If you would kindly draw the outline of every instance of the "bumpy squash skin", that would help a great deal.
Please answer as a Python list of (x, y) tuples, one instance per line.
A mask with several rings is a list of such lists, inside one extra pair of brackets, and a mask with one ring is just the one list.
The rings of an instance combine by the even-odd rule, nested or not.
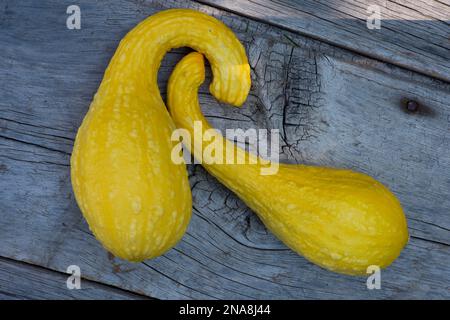
[(99, 88), (77, 134), (71, 160), (71, 175), (73, 188), (78, 204), (92, 231), (105, 248), (118, 257), (131, 261), (140, 261), (158, 256), (172, 247), (183, 236), (191, 215), (191, 196), (185, 164), (177, 165), (172, 162), (170, 156), (174, 143), (170, 138), (175, 126), (166, 109), (157, 85), (157, 72), (164, 54), (172, 48), (189, 46), (206, 55), (210, 60), (215, 78), (210, 88), (216, 99), (239, 106), (245, 101), (250, 87), (250, 71), (244, 48), (229, 28), (214, 18), (199, 12), (183, 9), (175, 9), (161, 12), (146, 19), (124, 37), (109, 65)]
[[(290, 248), (314, 263), (334, 272), (352, 275), (366, 274), (368, 265), (376, 265), (382, 268), (392, 263), (398, 256), (408, 240), (408, 233), (406, 220), (399, 202), (387, 188), (369, 176), (347, 170), (299, 165), (281, 164), (276, 175), (260, 175), (260, 169), (266, 165), (260, 158), (257, 164), (206, 164), (207, 159), (203, 157), (203, 166), (220, 181), (239, 196), (250, 208), (256, 212), (267, 227)], [(204, 80), (204, 62), (201, 54), (191, 53), (178, 64), (169, 81), (168, 94), (168, 106), (177, 127), (186, 128), (193, 136), (193, 140), (202, 138), (194, 135), (193, 122), (202, 121), (203, 133), (211, 128), (201, 113), (197, 96), (198, 88)], [(247, 153), (217, 133), (216, 139), (221, 139), (225, 148), (234, 148), (238, 158), (257, 157)], [(189, 148), (198, 159), (201, 155), (201, 151), (193, 143)], [(204, 141), (203, 148), (210, 143)]]

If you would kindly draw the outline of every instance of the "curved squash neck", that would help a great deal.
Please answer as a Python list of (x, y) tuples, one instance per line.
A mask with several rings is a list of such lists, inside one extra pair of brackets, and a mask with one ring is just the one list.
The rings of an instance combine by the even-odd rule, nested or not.
[[(242, 175), (248, 176), (252, 176), (256, 179), (259, 174), (262, 167), (269, 165), (268, 161), (246, 151), (239, 147), (233, 142), (223, 137), (221, 133), (214, 129), (205, 118), (201, 110), (198, 99), (198, 89), (203, 82), (205, 73), (203, 55), (196, 53), (191, 53), (182, 60), (177, 66), (171, 76), (169, 82), (168, 105), (172, 116), (177, 127), (187, 129), (191, 137), (190, 145), (187, 146), (194, 155), (197, 160), (201, 159), (202, 165), (209, 171), (213, 172), (220, 177), (222, 173), (229, 171), (241, 171)], [(221, 155), (213, 154), (206, 152), (214, 142), (215, 152), (221, 153)], [(216, 159), (222, 162), (216, 162)]]
[[(221, 22), (207, 15), (196, 11), (185, 9), (173, 9), (156, 14), (143, 21), (135, 28), (127, 34), (120, 44), (105, 74), (105, 78), (109, 77), (120, 78), (128, 87), (144, 85), (153, 93), (159, 92), (157, 81), (157, 73), (164, 55), (173, 48), (184, 47), (190, 47), (204, 54), (210, 62), (214, 77), (213, 81), (210, 87), (211, 92), (218, 100), (235, 105), (241, 105), (246, 99), (250, 86), (249, 66), (246, 58), (245, 50), (239, 41), (229, 29)], [(142, 84), (142, 74), (149, 74), (148, 78)], [(126, 59), (131, 56), (137, 59)]]

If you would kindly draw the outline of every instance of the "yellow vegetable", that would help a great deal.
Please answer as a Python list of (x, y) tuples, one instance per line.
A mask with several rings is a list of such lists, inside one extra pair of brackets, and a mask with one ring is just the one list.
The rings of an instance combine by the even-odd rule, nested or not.
[[(273, 175), (261, 175), (261, 168), (268, 165), (263, 160), (242, 150), (216, 132), (211, 141), (195, 145), (194, 141), (202, 141), (202, 135), (211, 128), (201, 113), (197, 96), (198, 88), (204, 80), (204, 66), (202, 54), (192, 52), (178, 64), (169, 81), (168, 94), (168, 106), (177, 127), (186, 129), (192, 134), (190, 149), (199, 160), (203, 155), (203, 166), (220, 181), (239, 196), (250, 208), (256, 212), (267, 227), (290, 248), (314, 263), (333, 271), (350, 275), (365, 274), (368, 266), (373, 265), (385, 268), (396, 259), (407, 242), (408, 234), (406, 220), (399, 202), (387, 188), (369, 176), (347, 170), (287, 164), (279, 164), (279, 172)], [(216, 139), (223, 145), (223, 155), (227, 162), (236, 163), (236, 158), (247, 159), (247, 164), (206, 164), (212, 162), (210, 154), (201, 151)], [(194, 121), (201, 121), (203, 131), (194, 130)], [(235, 159), (231, 158), (226, 149), (234, 149)], [(258, 164), (249, 164), (250, 158), (257, 160)]]
[(214, 18), (196, 11), (181, 9), (174, 9), (161, 12), (146, 19), (126, 35), (120, 44), (105, 73), (104, 77), (77, 135), (71, 159), (71, 178), (76, 199), (92, 231), (105, 247), (116, 256), (132, 261), (139, 261), (160, 255), (173, 246), (183, 235), (190, 219), (191, 211), (191, 195), (185, 165), (172, 163), (170, 154), (174, 143), (170, 138), (175, 127), (166, 109), (157, 85), (157, 72), (164, 54), (172, 48), (186, 46), (191, 47), (207, 56), (212, 66), (214, 80), (210, 88), (212, 94), (219, 100), (236, 105), (242, 104), (246, 99), (250, 86), (250, 72), (244, 48), (229, 28)]

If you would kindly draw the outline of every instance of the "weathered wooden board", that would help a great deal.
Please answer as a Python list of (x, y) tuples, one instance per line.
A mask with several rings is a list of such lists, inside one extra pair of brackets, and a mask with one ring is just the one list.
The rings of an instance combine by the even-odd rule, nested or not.
[[(67, 30), (65, 25), (67, 1), (2, 1), (0, 20), (0, 188), (0, 256), (27, 262), (61, 272), (73, 264), (79, 265), (84, 278), (156, 298), (298, 298), (449, 298), (450, 260), (450, 105), (450, 85), (418, 74), (372, 60), (309, 38), (202, 5), (175, 1), (77, 1), (82, 11), (82, 30)], [(279, 128), (282, 134), (282, 160), (287, 161), (352, 168), (372, 175), (390, 187), (400, 198), (405, 208), (410, 228), (411, 240), (399, 259), (382, 274), (382, 290), (366, 290), (365, 278), (341, 276), (316, 267), (288, 249), (270, 234), (247, 207), (199, 166), (189, 166), (194, 202), (193, 217), (187, 233), (181, 242), (164, 256), (138, 264), (124, 262), (107, 254), (91, 234), (74, 200), (70, 184), (69, 159), (75, 134), (111, 56), (123, 35), (138, 22), (147, 16), (168, 7), (192, 7), (216, 16), (232, 28), (246, 46), (252, 68), (253, 87), (248, 100), (241, 110), (217, 103), (203, 87), (200, 98), (205, 113), (217, 128)], [(171, 52), (163, 62), (159, 78), (162, 92), (173, 66), (188, 50), (181, 49)], [(404, 98), (420, 102), (419, 110), (414, 113), (404, 112)]]
[(142, 296), (115, 288), (87, 280), (83, 280), (80, 289), (67, 289), (66, 282), (68, 275), (53, 271), (49, 271), (48, 269), (31, 265), (13, 260), (0, 258), (0, 300), (4, 299), (13, 300), (36, 299), (42, 300), (45, 299), (75, 299), (79, 300), (83, 299), (106, 299), (110, 300), (147, 299), (147, 296)]
[[(409, 69), (445, 80), (450, 82), (450, 2), (445, 0), (319, 0), (199, 0), (199, 2), (208, 4), (224, 9), (302, 34), (313, 37), (334, 45), (352, 50), (361, 54), (398, 65)], [(373, 14), (369, 7), (377, 4), (380, 8), (381, 24), (381, 29), (369, 29), (366, 22)]]

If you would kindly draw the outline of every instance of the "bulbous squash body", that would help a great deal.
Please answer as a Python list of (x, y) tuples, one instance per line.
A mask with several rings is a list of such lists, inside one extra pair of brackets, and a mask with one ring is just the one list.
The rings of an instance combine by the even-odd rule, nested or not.
[(249, 68), (244, 48), (232, 32), (223, 24), (214, 18), (199, 12), (183, 9), (175, 9), (161, 12), (146, 19), (125, 36), (109, 64), (103, 79), (77, 134), (71, 159), (71, 179), (77, 202), (92, 231), (100, 242), (114, 255), (130, 261), (139, 261), (160, 255), (172, 247), (184, 234), (191, 216), (191, 195), (185, 165), (174, 163), (171, 159), (171, 151), (174, 144), (170, 138), (175, 126), (166, 109), (157, 85), (157, 72), (164, 54), (174, 47), (189, 46), (205, 54), (210, 60), (214, 75), (214, 81), (210, 88), (213, 95), (220, 100), (237, 105), (241, 105), (246, 98), (250, 84)]
[[(225, 160), (221, 165), (204, 158), (209, 156), (197, 147), (201, 145), (203, 150), (209, 143), (202, 140), (205, 132), (211, 128), (201, 113), (196, 92), (204, 79), (204, 67), (202, 55), (198, 53), (191, 53), (178, 64), (169, 81), (168, 96), (168, 106), (177, 127), (188, 129), (193, 137), (192, 141), (203, 141), (202, 145), (193, 143), (187, 146), (196, 157), (203, 160), (203, 166), (220, 181), (239, 196), (249, 207), (255, 211), (267, 227), (290, 248), (314, 263), (335, 272), (353, 275), (366, 274), (368, 266), (375, 265), (381, 268), (388, 266), (397, 258), (408, 239), (407, 223), (400, 204), (396, 197), (383, 185), (369, 176), (348, 170), (287, 164), (279, 164), (279, 171), (272, 175), (261, 175), (261, 168), (270, 164), (258, 158), (251, 165), (249, 159), (256, 156), (249, 154), (221, 136), (217, 131), (216, 137), (208, 141), (221, 140)], [(203, 129), (200, 136), (193, 128), (195, 121), (200, 121)], [(247, 159), (246, 164), (238, 164), (237, 158)], [(235, 154), (235, 159), (228, 159), (228, 154)], [(234, 148), (234, 152), (228, 153), (226, 148)]]

